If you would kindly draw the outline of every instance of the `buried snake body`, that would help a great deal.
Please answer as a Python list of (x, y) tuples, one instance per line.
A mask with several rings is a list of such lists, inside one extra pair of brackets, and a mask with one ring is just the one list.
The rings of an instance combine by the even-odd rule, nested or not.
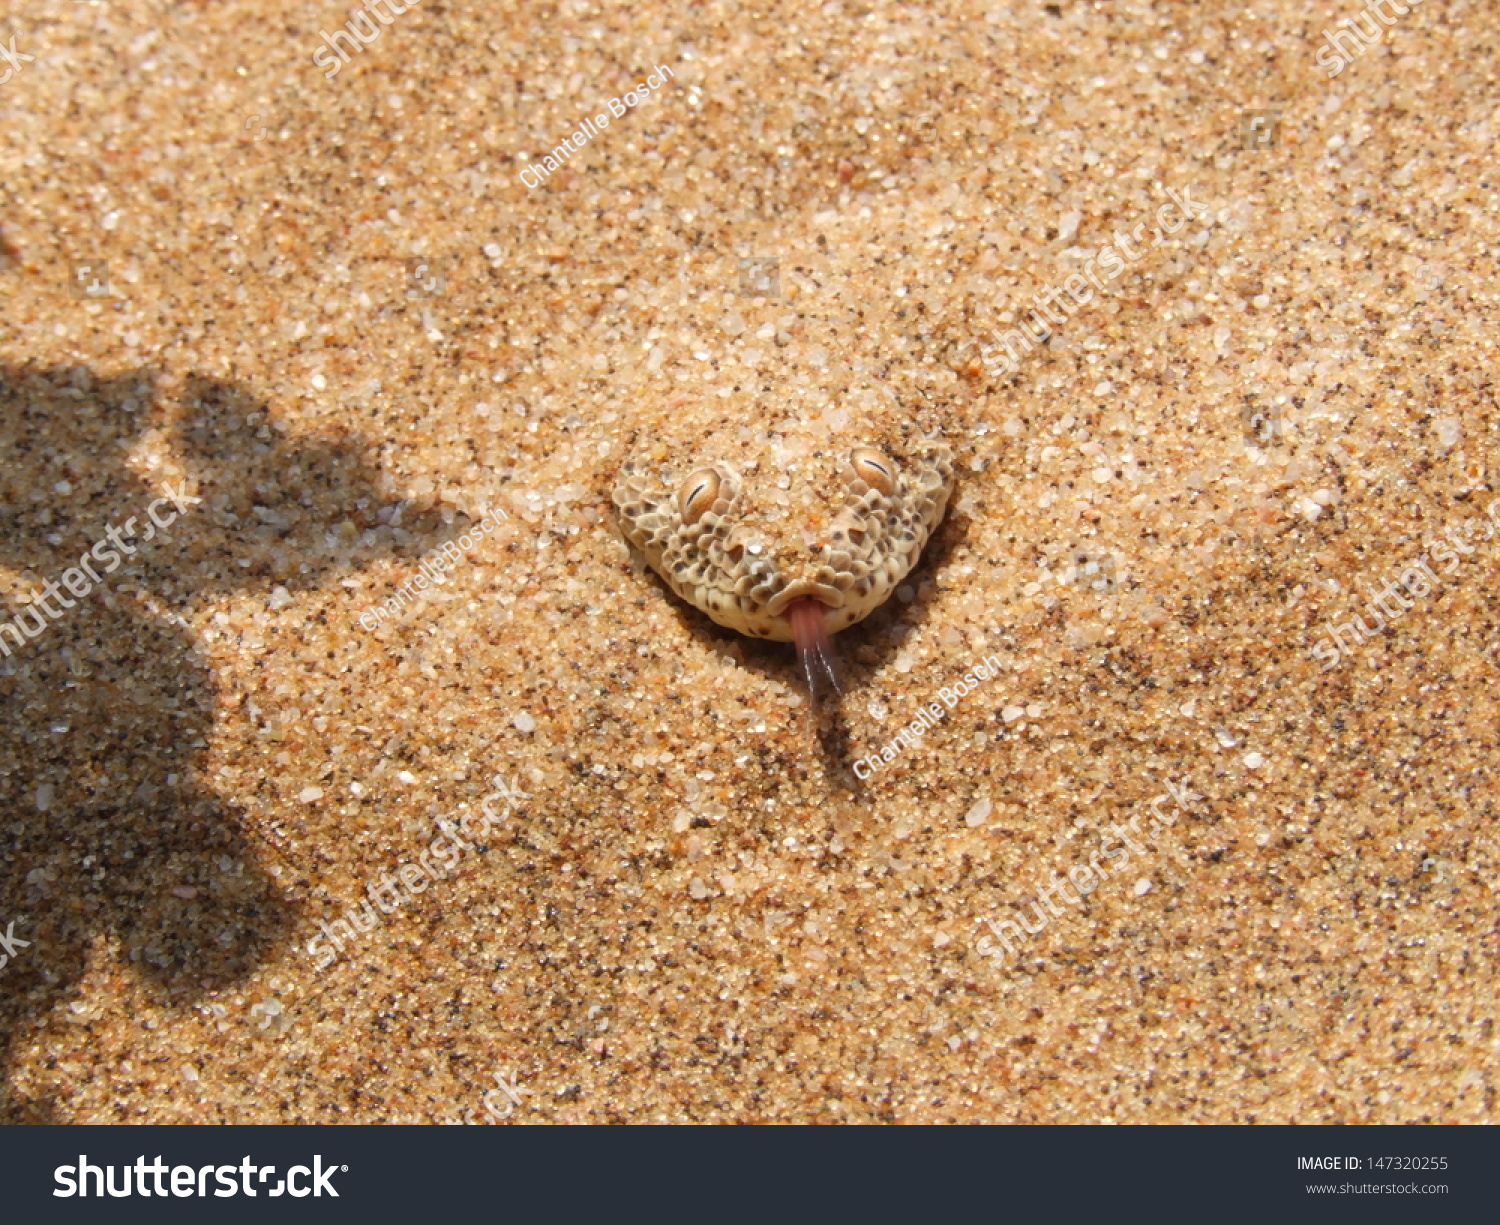
[(837, 688), (829, 636), (859, 621), (884, 602), (913, 567), (943, 515), (953, 486), (953, 454), (938, 437), (908, 418), (867, 413), (856, 430), (837, 412), (810, 424), (789, 421), (763, 433), (725, 420), (677, 448), (660, 437), (623, 465), (611, 496), (625, 536), (676, 594), (725, 627), (756, 638), (795, 642), (811, 697), (820, 669)]

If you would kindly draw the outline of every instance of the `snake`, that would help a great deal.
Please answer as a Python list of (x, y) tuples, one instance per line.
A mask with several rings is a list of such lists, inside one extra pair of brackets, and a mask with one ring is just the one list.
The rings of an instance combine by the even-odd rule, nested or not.
[(651, 437), (621, 465), (610, 497), (623, 535), (676, 595), (725, 628), (762, 640), (794, 643), (811, 699), (820, 673), (839, 691), (831, 637), (864, 619), (886, 601), (911, 571), (944, 514), (954, 485), (954, 456), (941, 433), (893, 404), (852, 409), (835, 405), (814, 419), (790, 410), (759, 425), (747, 424), (742, 413), (661, 419)]

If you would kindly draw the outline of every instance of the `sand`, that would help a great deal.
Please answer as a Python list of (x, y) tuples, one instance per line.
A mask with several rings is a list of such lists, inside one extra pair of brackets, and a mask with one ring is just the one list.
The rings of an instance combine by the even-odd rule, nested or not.
[[(1483, 1122), (1497, 1115), (1496, 577), (1492, 288), (1500, 230), (1491, 179), (1500, 102), (1481, 53), (1500, 31), (1491, 5), (1429, 0), (1333, 77), (1315, 57), (1348, 4), (1163, 5), (475, 6), (425, 2), (385, 24), (330, 80), (312, 61), (338, 5), (60, 4), (11, 12), (0, 33), (34, 58), (2, 86), (0, 619), (8, 623), (115, 527), (176, 491), (180, 516), (0, 663), (0, 931), (14, 931), (0, 978), (1, 1117), (11, 1122)], [(814, 720), (787, 647), (742, 640), (675, 599), (620, 540), (607, 492), (623, 458), (738, 411), (754, 435), (791, 413), (834, 439), (893, 401), (941, 423), (960, 460), (951, 513), (896, 599), (839, 639), (847, 696)], [(1126, 266), (1006, 370), (993, 339), (1110, 246)], [(1404, 604), (1329, 664), (1329, 633), (1405, 573)], [(320, 935), (405, 864), (411, 890), (359, 934)], [(595, 114), (612, 116), (535, 189), (520, 175)], [(928, 727), (876, 770), (854, 766), (929, 708)], [(609, 110), (660, 66), (659, 89)], [(452, 541), (440, 582), (418, 567)]]

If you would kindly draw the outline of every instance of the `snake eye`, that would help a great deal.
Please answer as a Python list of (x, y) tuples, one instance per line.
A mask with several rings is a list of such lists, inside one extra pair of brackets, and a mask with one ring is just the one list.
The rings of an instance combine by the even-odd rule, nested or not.
[(893, 462), (881, 452), (870, 448), (857, 448), (851, 452), (850, 460), (854, 475), (876, 490), (888, 496), (894, 493), (897, 474), (897, 469)]
[(721, 486), (721, 478), (717, 472), (711, 469), (704, 469), (693, 473), (681, 485), (678, 495), (679, 509), (685, 524), (695, 524), (712, 507), (718, 498)]

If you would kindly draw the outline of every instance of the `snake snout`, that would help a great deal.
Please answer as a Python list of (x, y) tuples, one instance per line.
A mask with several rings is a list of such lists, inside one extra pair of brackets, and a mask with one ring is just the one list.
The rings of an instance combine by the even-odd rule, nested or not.
[(808, 580), (799, 580), (789, 584), (779, 592), (767, 603), (766, 610), (771, 616), (784, 616), (789, 605), (800, 599), (813, 599), (825, 605), (830, 609), (840, 609), (845, 602), (845, 594), (836, 587), (825, 583)]

